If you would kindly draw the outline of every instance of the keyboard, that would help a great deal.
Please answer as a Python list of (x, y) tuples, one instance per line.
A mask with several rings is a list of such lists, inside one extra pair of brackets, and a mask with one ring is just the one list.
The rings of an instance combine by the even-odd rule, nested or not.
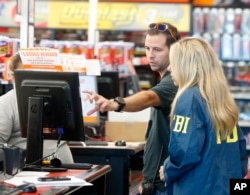
[(43, 166), (45, 167), (37, 166), (26, 166), (28, 167), (24, 167), (23, 170), (24, 171), (34, 171), (49, 172), (63, 172), (67, 171), (67, 168), (61, 167), (51, 167), (47, 166), (49, 167)]
[(93, 140), (87, 140), (86, 142), (85, 140), (85, 144), (88, 146), (107, 146), (108, 144), (108, 142), (107, 141)]
[(69, 169), (83, 169), (87, 170), (92, 168), (93, 165), (89, 163), (65, 163), (67, 164), (63, 163), (61, 166), (61, 167)]
[(68, 145), (71, 146), (84, 146), (84, 142), (82, 141), (68, 141)]
[(85, 146), (83, 145), (90, 146), (107, 146), (108, 144), (108, 142), (107, 141), (99, 140), (86, 140), (85, 142), (77, 141), (70, 141), (67, 143), (71, 146)]

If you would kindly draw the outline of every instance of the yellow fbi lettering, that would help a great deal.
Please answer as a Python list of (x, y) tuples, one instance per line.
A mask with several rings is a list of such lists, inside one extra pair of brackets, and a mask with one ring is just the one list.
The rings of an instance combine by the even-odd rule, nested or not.
[[(174, 115), (173, 121), (174, 119), (175, 123), (173, 131), (176, 132), (180, 132), (185, 134), (187, 133), (187, 129), (189, 121), (190, 121), (190, 117), (187, 117), (179, 115)], [(237, 141), (238, 141), (237, 127), (235, 126), (231, 134), (227, 136), (226, 142), (229, 143), (233, 143)], [(217, 144), (221, 144), (221, 137), (219, 131), (215, 131), (217, 132), (216, 134), (217, 140)]]
[(186, 132), (187, 134), (187, 128), (190, 118), (191, 117), (186, 117), (179, 115), (174, 115), (173, 121), (174, 119), (175, 121), (175, 125), (173, 131), (176, 132), (181, 132), (185, 134)]
[[(235, 126), (231, 134), (227, 136), (226, 142), (229, 143), (233, 143), (237, 141), (238, 140), (237, 127)], [(219, 131), (215, 131), (218, 133), (216, 133), (217, 139), (217, 144), (221, 144), (221, 137)]]

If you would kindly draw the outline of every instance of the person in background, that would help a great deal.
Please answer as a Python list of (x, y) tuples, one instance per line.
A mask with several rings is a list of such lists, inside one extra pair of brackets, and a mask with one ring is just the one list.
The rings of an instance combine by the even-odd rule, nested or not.
[(238, 125), (238, 108), (232, 96), (220, 62), (216, 54), (210, 45), (203, 39), (196, 37), (186, 37), (171, 46), (170, 53), (170, 63), (169, 70), (174, 83), (178, 87), (178, 91), (173, 102), (170, 116), (171, 118), (171, 130), (169, 148), (169, 155), (164, 162), (159, 171), (161, 179), (166, 182), (167, 190), (167, 195), (194, 194), (212, 194), (225, 195), (229, 194), (231, 178), (244, 178), (247, 173), (247, 167), (248, 161), (246, 149), (246, 142), (243, 133)]
[[(25, 150), (26, 148), (26, 138), (22, 138), (21, 135), (19, 119), (17, 104), (15, 88), (14, 79), (14, 70), (23, 68), (23, 66), (19, 53), (14, 54), (9, 61), (9, 67), (11, 74), (13, 78), (12, 80), (14, 88), (1, 96), (0, 97), (0, 145), (13, 145)], [(73, 158), (70, 150), (66, 142), (62, 141), (57, 149), (57, 140), (44, 140), (44, 156), (48, 156), (56, 151), (55, 158), (59, 158), (63, 163), (73, 163)]]
[(90, 91), (84, 91), (84, 93), (88, 93), (90, 102), (95, 101), (95, 109), (88, 111), (88, 116), (97, 111), (104, 112), (108, 111), (129, 112), (133, 112), (140, 111), (147, 108), (152, 107), (146, 135), (146, 142), (144, 150), (143, 163), (143, 171), (142, 169), (143, 179), (142, 184), (139, 190), (141, 194), (163, 194), (165, 190), (164, 182), (160, 180), (158, 171), (164, 160), (168, 155), (169, 130), (169, 122), (170, 106), (178, 88), (173, 83), (171, 79), (170, 74), (167, 70), (169, 63), (169, 49), (172, 44), (180, 39), (181, 36), (176, 27), (168, 23), (161, 22), (159, 23), (153, 23), (149, 24), (146, 34), (145, 41), (145, 46), (147, 59), (152, 71), (157, 71), (159, 74), (161, 79), (155, 86), (148, 90), (142, 91), (124, 98), (120, 97), (111, 100)]

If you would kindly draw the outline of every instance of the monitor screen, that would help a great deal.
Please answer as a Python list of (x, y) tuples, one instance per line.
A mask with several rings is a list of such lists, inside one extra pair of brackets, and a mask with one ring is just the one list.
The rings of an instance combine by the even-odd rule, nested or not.
[(97, 76), (98, 89), (98, 93), (108, 99), (112, 99), (120, 95), (120, 88), (119, 73), (116, 71), (107, 71), (105, 72), (101, 72), (101, 75), (99, 76)]
[(124, 96), (129, 96), (134, 94), (140, 91), (141, 91), (141, 89), (139, 83), (139, 79), (137, 75), (131, 75), (127, 76), (127, 77), (124, 83)]
[(59, 139), (71, 141), (85, 141), (84, 126), (82, 116), (82, 109), (80, 93), (79, 74), (76, 72), (63, 72), (41, 71), (15, 70), (15, 84), (21, 131), (22, 137), (27, 137), (26, 165), (41, 159), (42, 161), (43, 139), (52, 139), (59, 140)]
[(87, 112), (95, 107), (95, 104), (93, 103), (89, 103), (91, 102), (87, 100), (87, 94), (81, 92), (85, 90), (92, 91), (95, 93), (98, 93), (97, 84), (97, 80), (96, 76), (92, 76), (80, 75), (79, 77), (80, 85), (81, 97), (82, 105), (83, 117), (84, 125), (87, 126), (98, 126), (100, 122), (99, 117), (99, 112), (96, 112), (89, 116), (88, 117)]

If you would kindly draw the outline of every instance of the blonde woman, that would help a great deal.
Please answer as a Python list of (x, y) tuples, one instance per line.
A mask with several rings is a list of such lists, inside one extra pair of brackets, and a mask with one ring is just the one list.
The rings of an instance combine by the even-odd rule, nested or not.
[(160, 178), (165, 181), (168, 191), (168, 195), (197, 194), (208, 195), (215, 194), (220, 195), (229, 194), (229, 188), (230, 178), (244, 178), (247, 172), (247, 162), (246, 143), (242, 132), (238, 125), (238, 109), (230, 92), (221, 64), (214, 51), (208, 43), (200, 38), (190, 37), (186, 37), (171, 46), (170, 53), (170, 62), (169, 71), (171, 71), (171, 77), (175, 85), (179, 87), (175, 98), (173, 102), (170, 115), (171, 119), (171, 130), (169, 147), (169, 157), (165, 160), (164, 164), (160, 169)]

